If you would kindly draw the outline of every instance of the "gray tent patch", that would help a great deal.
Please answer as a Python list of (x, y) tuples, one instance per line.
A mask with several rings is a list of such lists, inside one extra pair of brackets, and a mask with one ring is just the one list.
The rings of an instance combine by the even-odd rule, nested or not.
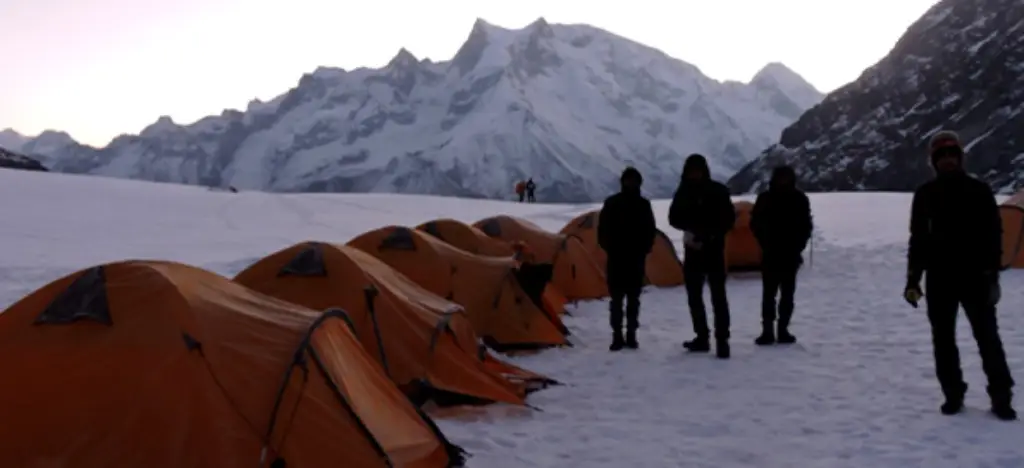
[(37, 316), (34, 324), (67, 324), (82, 320), (90, 320), (107, 325), (113, 325), (109, 309), (109, 301), (107, 295), (105, 270), (103, 266), (97, 266), (86, 271), (74, 281), (51, 302), (44, 311)]
[(501, 233), (502, 231), (500, 222), (495, 218), (490, 218), (481, 223), (480, 230), (490, 237), (495, 238), (501, 237)]
[(278, 276), (323, 277), (327, 276), (326, 265), (323, 256), (322, 245), (317, 243), (309, 243), (290, 261), (279, 271)]
[(436, 222), (431, 221), (427, 223), (423, 226), (423, 231), (432, 236), (440, 240), (444, 240), (439, 230)]
[(412, 251), (416, 250), (416, 246), (413, 233), (410, 229), (403, 227), (395, 227), (388, 236), (383, 239), (378, 249), (381, 250), (391, 249), (398, 250), (407, 250)]

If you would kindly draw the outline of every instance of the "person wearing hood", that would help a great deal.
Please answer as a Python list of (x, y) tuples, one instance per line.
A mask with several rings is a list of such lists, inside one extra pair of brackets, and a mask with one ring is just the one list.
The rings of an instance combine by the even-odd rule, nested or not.
[[(1001, 420), (1014, 420), (1018, 417), (1012, 406), (1012, 388), (1015, 383), (1010, 373), (999, 332), (996, 309), (1000, 298), (999, 274), (1002, 254), (1002, 225), (997, 203), (990, 186), (967, 174), (963, 167), (965, 154), (958, 135), (951, 131), (939, 131), (929, 141), (930, 160), (937, 177), (919, 186), (914, 193), (911, 210), (907, 276), (904, 299), (916, 308), (923, 295), (927, 305), (927, 315), (931, 326), (936, 375), (945, 399), (939, 410), (944, 414), (950, 415), (962, 412), (967, 385), (963, 378), (956, 336), (958, 309), (962, 307), (971, 326), (988, 382), (987, 392), (991, 402), (991, 412)], [(925, 287), (922, 292), (920, 281), (925, 274)]]
[(812, 213), (807, 195), (796, 187), (796, 174), (792, 167), (783, 164), (773, 170), (768, 190), (758, 195), (751, 213), (751, 230), (759, 244), (762, 254), (761, 266), (763, 291), (762, 298), (762, 334), (754, 340), (756, 345), (787, 344), (795, 343), (796, 339), (789, 331), (789, 325), (794, 309), (794, 300), (798, 271), (803, 261), (802, 254), (811, 237), (813, 229)]
[(703, 297), (703, 288), (706, 281), (709, 287), (714, 315), (714, 329), (717, 357), (725, 359), (730, 358), (730, 314), (726, 291), (725, 250), (725, 239), (735, 222), (735, 211), (728, 189), (725, 185), (711, 179), (706, 157), (694, 153), (685, 160), (681, 181), (673, 197), (669, 211), (669, 224), (684, 233), (684, 277), (695, 338), (682, 344), (690, 352), (710, 352), (708, 323)]
[[(610, 351), (618, 351), (624, 347), (638, 349), (636, 331), (639, 326), (640, 297), (645, 276), (646, 258), (652, 249), (656, 238), (657, 228), (650, 201), (641, 195), (642, 175), (634, 167), (627, 167), (620, 176), (621, 191), (607, 198), (599, 214), (597, 234), (599, 246), (605, 251), (607, 257), (606, 270), (607, 283), (611, 298), (610, 305), (610, 323), (613, 335)], [(623, 337), (623, 305), (625, 299), (626, 333)]]

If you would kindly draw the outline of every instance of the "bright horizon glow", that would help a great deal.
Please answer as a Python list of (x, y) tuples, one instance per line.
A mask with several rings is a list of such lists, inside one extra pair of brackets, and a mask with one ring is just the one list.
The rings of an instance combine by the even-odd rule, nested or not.
[(0, 129), (9, 127), (30, 136), (48, 129), (66, 131), (80, 142), (102, 147), (119, 134), (136, 133), (166, 114), (181, 125), (230, 109), (244, 109), (252, 99), (270, 100), (294, 87), (302, 75), (322, 66), (352, 68), (384, 66), (403, 46), (419, 58), (449, 61), (468, 36), (476, 17), (498, 26), (519, 29), (541, 17), (552, 23), (587, 23), (663, 51), (670, 56), (694, 64), (712, 79), (746, 82), (768, 62), (782, 62), (825, 93), (850, 82), (888, 53), (905, 30), (937, 1), (933, 0), (680, 0), (673, 2), (646, 0), (603, 4), (561, 0), (522, 0), (514, 3), (476, 0), (394, 1), (357, 4), (319, 0), (186, 0), (151, 2), (128, 0), (3, 0), (0, 28), (10, 40), (0, 41), (0, 55), (7, 66), (0, 78)]

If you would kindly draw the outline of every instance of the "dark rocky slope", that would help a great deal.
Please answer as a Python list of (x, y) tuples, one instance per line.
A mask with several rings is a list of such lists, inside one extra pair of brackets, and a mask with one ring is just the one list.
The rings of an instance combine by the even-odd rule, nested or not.
[(1024, 187), (1024, 7), (1019, 0), (945, 0), (938, 3), (910, 27), (891, 52), (876, 65), (866, 70), (859, 79), (828, 95), (823, 102), (804, 113), (797, 122), (784, 130), (779, 143), (770, 147), (731, 178), (728, 185), (737, 194), (763, 189), (772, 166), (782, 162), (794, 164), (805, 188), (812, 191), (842, 191), (857, 190), (910, 191), (933, 173), (926, 159), (926, 143), (931, 134), (945, 127), (959, 132), (969, 152), (967, 168), (1003, 194)]

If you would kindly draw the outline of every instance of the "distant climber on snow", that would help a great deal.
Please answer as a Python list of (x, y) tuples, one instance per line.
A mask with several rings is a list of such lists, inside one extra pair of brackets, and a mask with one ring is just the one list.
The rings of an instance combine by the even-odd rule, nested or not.
[[(632, 349), (639, 348), (636, 333), (639, 324), (640, 300), (646, 269), (646, 259), (653, 247), (657, 233), (656, 223), (650, 201), (641, 195), (642, 175), (636, 168), (629, 167), (624, 170), (620, 177), (621, 191), (607, 198), (599, 214), (597, 240), (607, 257), (606, 270), (607, 285), (611, 296), (610, 306), (610, 323), (613, 335), (610, 351), (618, 351), (625, 347)], [(623, 337), (623, 303), (625, 299), (626, 333)]]
[(751, 230), (759, 245), (762, 253), (762, 334), (754, 340), (756, 345), (785, 344), (795, 343), (796, 339), (789, 331), (789, 325), (794, 309), (798, 270), (803, 262), (802, 253), (810, 240), (813, 230), (812, 212), (807, 195), (796, 187), (796, 174), (792, 167), (783, 164), (773, 170), (768, 190), (758, 195), (751, 214)]
[(526, 192), (527, 196), (527, 201), (530, 203), (534, 203), (536, 200), (535, 195), (536, 185), (531, 177), (527, 181), (525, 187)]
[(706, 280), (709, 288), (714, 315), (714, 327), (717, 357), (725, 359), (730, 358), (730, 313), (726, 290), (725, 251), (725, 239), (735, 222), (736, 214), (727, 186), (711, 179), (706, 157), (694, 153), (685, 160), (681, 181), (673, 197), (669, 211), (669, 225), (684, 232), (684, 277), (695, 338), (682, 344), (690, 352), (710, 352), (709, 333), (706, 310), (703, 299), (703, 288)]
[[(931, 137), (929, 144), (930, 161), (938, 176), (917, 188), (912, 201), (908, 255), (907, 283), (904, 292), (905, 301), (916, 307), (923, 294), (927, 304), (927, 315), (931, 325), (936, 374), (945, 398), (940, 411), (949, 415), (959, 413), (963, 408), (967, 385), (963, 378), (956, 338), (957, 310), (962, 306), (973, 331), (988, 383), (987, 391), (991, 402), (991, 412), (1001, 420), (1014, 420), (1018, 417), (1012, 406), (1012, 388), (1015, 383), (1009, 370), (998, 327), (997, 306), (1001, 294), (999, 280), (1002, 251), (1002, 225), (997, 203), (989, 186), (966, 173), (963, 166), (965, 153), (957, 134), (951, 131), (940, 131)], [(925, 287), (923, 292), (920, 283), (925, 273)]]
[(525, 181), (519, 180), (515, 185), (515, 191), (518, 196), (520, 204), (525, 201), (526, 189), (526, 185)]

